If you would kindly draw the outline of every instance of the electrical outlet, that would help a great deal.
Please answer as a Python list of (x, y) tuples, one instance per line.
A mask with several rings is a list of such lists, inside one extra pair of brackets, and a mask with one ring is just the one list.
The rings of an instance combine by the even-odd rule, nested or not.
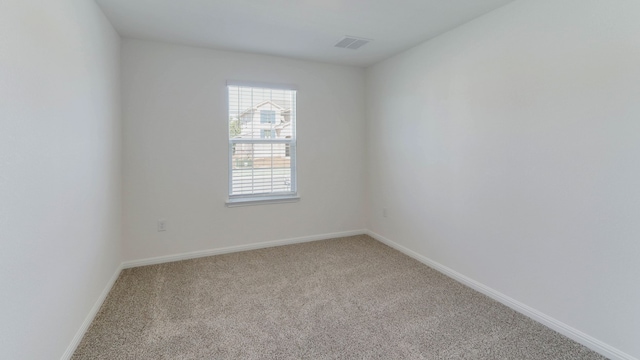
[(165, 231), (166, 231), (166, 220), (162, 219), (160, 219), (159, 221), (158, 219), (157, 228), (158, 232)]
[(384, 218), (387, 218), (387, 209), (385, 208), (382, 209), (382, 214)]

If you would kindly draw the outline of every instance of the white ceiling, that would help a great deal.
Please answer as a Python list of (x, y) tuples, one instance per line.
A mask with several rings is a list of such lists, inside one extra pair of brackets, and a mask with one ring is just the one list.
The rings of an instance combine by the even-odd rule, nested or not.
[[(155, 40), (213, 48), (274, 55), (333, 63), (367, 66), (387, 58), (512, 1), (508, 0), (96, 0), (119, 33), (125, 37)], [(356, 51), (333, 47), (344, 35), (368, 38), (375, 40)]]

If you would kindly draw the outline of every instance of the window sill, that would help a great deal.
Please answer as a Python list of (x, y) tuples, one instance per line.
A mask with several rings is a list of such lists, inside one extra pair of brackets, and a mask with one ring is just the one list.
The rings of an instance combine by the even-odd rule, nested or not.
[(301, 201), (299, 195), (289, 195), (287, 196), (279, 196), (257, 197), (238, 198), (230, 199), (226, 200), (226, 206), (229, 207), (249, 206), (258, 205), (274, 204), (285, 203), (289, 203)]

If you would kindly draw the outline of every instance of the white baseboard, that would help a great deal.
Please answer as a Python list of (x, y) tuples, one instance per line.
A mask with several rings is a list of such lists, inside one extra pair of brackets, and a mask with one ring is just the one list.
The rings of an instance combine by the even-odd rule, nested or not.
[(453, 270), (397, 243), (367, 229), (366, 234), (383, 243), (415, 259), (465, 285), (488, 296), (493, 299), (534, 320), (544, 325), (606, 357), (613, 360), (638, 360), (638, 359), (580, 331), (549, 316), (499, 292), (483, 284)]
[(84, 336), (85, 333), (93, 321), (114, 284), (123, 268), (121, 263), (117, 268), (100, 295), (96, 301), (77, 332), (66, 350), (60, 360), (67, 360), (71, 358), (77, 347)]
[(122, 270), (128, 268), (183, 260), (209, 256), (264, 248), (329, 239), (350, 236), (365, 234), (367, 230), (356, 230), (332, 233), (264, 242), (198, 251), (143, 259), (123, 262), (116, 270), (97, 300), (66, 350), (60, 360), (67, 360), (71, 358), (76, 349), (98, 312)]
[(130, 268), (149, 265), (164, 263), (210, 256), (258, 249), (307, 242), (364, 234), (368, 231), (362, 228), (361, 230), (356, 230), (316, 235), (263, 242), (234, 246), (196, 251), (171, 255), (148, 258), (138, 260), (126, 261), (123, 264), (123, 268)]
[(80, 327), (61, 359), (66, 360), (70, 359), (99, 310), (120, 273), (122, 269), (183, 260), (222, 254), (322, 240), (365, 234), (411, 257), (469, 287), (486, 295), (495, 300), (593, 350), (613, 360), (640, 360), (551, 317), (449, 268), (372, 231), (363, 229), (356, 230), (256, 243), (163, 256), (123, 262), (117, 269)]

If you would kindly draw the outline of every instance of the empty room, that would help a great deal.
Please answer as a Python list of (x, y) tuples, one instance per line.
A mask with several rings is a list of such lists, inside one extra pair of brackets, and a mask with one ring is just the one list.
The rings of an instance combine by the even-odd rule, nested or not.
[(640, 0), (1, 0), (0, 9), (0, 359), (595, 359), (640, 360)]

